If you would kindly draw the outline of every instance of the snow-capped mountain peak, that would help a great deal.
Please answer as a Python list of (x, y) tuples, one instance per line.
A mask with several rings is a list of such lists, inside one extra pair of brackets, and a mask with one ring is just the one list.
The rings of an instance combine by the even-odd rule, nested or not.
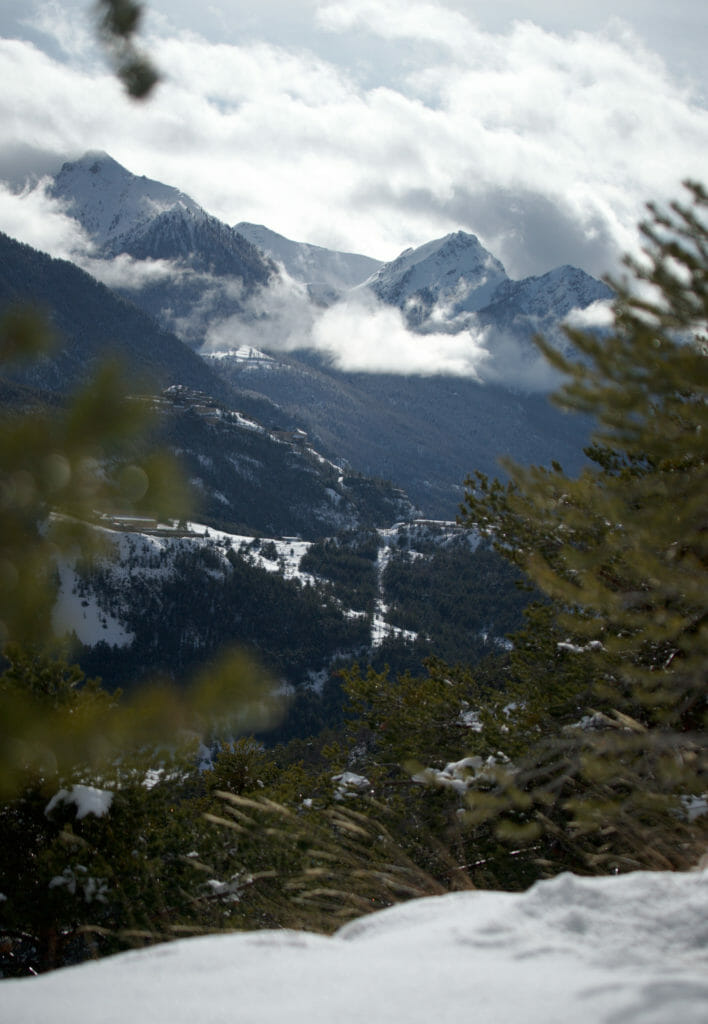
[(517, 281), (508, 280), (500, 286), (493, 298), (489, 308), (490, 314), (500, 315), (503, 306), (509, 306), (516, 315), (544, 317), (551, 315), (558, 323), (574, 309), (582, 309), (596, 301), (609, 299), (611, 290), (602, 282), (592, 277), (579, 268), (564, 264), (540, 276), (533, 276)]
[[(93, 242), (94, 269), (100, 267), (95, 255), (108, 264), (115, 256), (128, 256), (126, 287), (131, 299), (194, 347), (202, 346), (211, 322), (245, 314), (245, 304), (256, 289), (265, 286), (277, 272), (275, 264), (235, 230), (213, 217), (181, 190), (130, 172), (106, 153), (92, 151), (75, 161), (64, 164), (54, 181), (51, 194), (64, 201), (68, 213), (80, 223)], [(158, 274), (150, 271), (159, 262)], [(123, 270), (118, 265), (118, 282)]]
[(429, 306), (432, 301), (446, 305), (454, 315), (463, 311), (473, 312), (482, 308), (490, 302), (496, 290), (508, 278), (502, 263), (486, 250), (475, 235), (459, 231), (412, 249), (405, 250), (394, 261), (383, 266), (362, 285), (373, 290), (382, 301), (402, 306), (417, 301)]
[(52, 193), (56, 198), (65, 200), (71, 214), (89, 234), (99, 249), (113, 248), (120, 237), (134, 233), (164, 212), (177, 209), (201, 219), (207, 216), (200, 206), (180, 190), (151, 179), (133, 174), (103, 151), (89, 151), (76, 161), (64, 163), (53, 184)]

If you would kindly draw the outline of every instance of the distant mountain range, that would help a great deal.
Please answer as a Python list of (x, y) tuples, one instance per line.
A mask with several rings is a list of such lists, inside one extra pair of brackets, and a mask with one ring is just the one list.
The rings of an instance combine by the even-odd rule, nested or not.
[(476, 236), (460, 231), (405, 251), (392, 262), (382, 263), (367, 256), (334, 251), (307, 243), (294, 242), (268, 228), (243, 222), (232, 228), (212, 217), (180, 190), (129, 172), (104, 152), (89, 152), (76, 162), (64, 163), (50, 190), (89, 235), (97, 255), (107, 260), (123, 255), (143, 264), (144, 278), (138, 288), (133, 273), (129, 287), (130, 297), (193, 346), (200, 347), (213, 323), (235, 315), (249, 323), (257, 316), (268, 320), (267, 295), (256, 314), (247, 301), (283, 274), (306, 287), (314, 302), (327, 304), (367, 292), (383, 303), (401, 308), (409, 327), (422, 333), (439, 332), (457, 333), (474, 328), (495, 328), (527, 340), (536, 329), (552, 329), (574, 308), (582, 309), (611, 295), (607, 287), (577, 268), (563, 266), (543, 275), (516, 281), (509, 279), (501, 263), (484, 248)]
[[(610, 298), (609, 288), (577, 268), (565, 267), (515, 282), (475, 235), (458, 232), (406, 251), (390, 263), (290, 240), (265, 227), (241, 222), (232, 228), (213, 217), (178, 189), (130, 173), (105, 153), (92, 152), (62, 167), (51, 190), (88, 235), (92, 248), (84, 265), (112, 285), (124, 301), (81, 281), (96, 308), (93, 323), (100, 324), (99, 305), (113, 311), (103, 317), (124, 325), (113, 329), (136, 372), (161, 359), (160, 383), (183, 383), (216, 396), (272, 425), (301, 427), (324, 457), (403, 488), (423, 514), (446, 518), (455, 515), (465, 475), (475, 469), (497, 474), (500, 455), (528, 463), (558, 459), (568, 470), (580, 466), (589, 423), (560, 415), (545, 398), (551, 379), (531, 340), (538, 330), (562, 346), (567, 343), (559, 325), (571, 312)], [(345, 309), (347, 304), (359, 309), (396, 309), (410, 342), (424, 354), (437, 336), (454, 336), (460, 352), (470, 351), (470, 375), (439, 371), (430, 355), (427, 374), (344, 372), (331, 352), (315, 349), (313, 326), (328, 309)], [(339, 345), (355, 352), (359, 344), (357, 320), (347, 321)], [(64, 376), (73, 357), (77, 371), (86, 359), (78, 343), (62, 352)], [(99, 348), (104, 342), (88, 323), (72, 334)], [(157, 320), (150, 328), (126, 299)], [(76, 314), (67, 307), (66, 332)], [(475, 363), (471, 354), (481, 350), (485, 358)], [(172, 355), (155, 356), (167, 345)], [(166, 332), (175, 332), (187, 348)], [(203, 360), (188, 348), (202, 350)]]

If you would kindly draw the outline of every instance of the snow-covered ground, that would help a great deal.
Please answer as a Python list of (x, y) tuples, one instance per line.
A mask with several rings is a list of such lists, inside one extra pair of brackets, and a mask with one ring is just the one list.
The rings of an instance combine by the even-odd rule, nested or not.
[[(183, 552), (209, 547), (213, 556), (213, 566), (204, 570), (214, 576), (227, 575), (231, 570), (230, 558), (235, 556), (264, 571), (281, 574), (285, 580), (296, 580), (303, 586), (312, 586), (323, 580), (300, 569), (301, 560), (313, 543), (296, 537), (264, 538), (233, 534), (196, 522), (189, 522), (181, 526), (155, 523), (141, 528), (148, 520), (138, 520), (132, 530), (130, 517), (122, 516), (95, 528), (107, 543), (107, 550), (97, 563), (115, 583), (125, 582), (125, 594), (129, 594), (129, 581), (139, 579), (158, 586), (161, 578), (167, 578), (174, 570), (175, 559)], [(431, 549), (457, 543), (462, 535), (472, 551), (481, 543), (479, 535), (452, 522), (419, 519), (377, 530), (379, 544), (376, 566), (378, 592), (371, 620), (370, 646), (377, 649), (390, 637), (411, 641), (417, 640), (417, 633), (389, 623), (389, 609), (384, 600), (383, 576), (391, 559), (403, 542), (408, 559), (424, 558)], [(59, 635), (74, 633), (83, 644), (92, 645), (103, 641), (112, 646), (129, 646), (134, 636), (125, 628), (126, 608), (119, 600), (109, 607), (105, 598), (97, 595), (89, 581), (81, 580), (73, 564), (67, 560), (58, 562), (60, 586), (53, 614), (54, 627)], [(358, 617), (365, 613), (355, 609), (341, 608), (345, 616)], [(491, 642), (501, 646), (507, 643), (502, 638), (492, 637)], [(332, 490), (333, 501), (341, 498)]]
[[(268, 572), (279, 573), (287, 580), (297, 580), (304, 586), (315, 585), (316, 577), (300, 569), (300, 562), (312, 543), (295, 537), (255, 539), (251, 536), (231, 534), (200, 523), (188, 522), (183, 529), (155, 523), (153, 528), (129, 530), (129, 519), (122, 517), (122, 530), (114, 524), (97, 526), (96, 530), (108, 544), (108, 550), (98, 563), (116, 581), (132, 579), (158, 580), (171, 575), (174, 561), (180, 552), (209, 545), (220, 566), (206, 571), (227, 574), (230, 570), (228, 555), (235, 555)], [(81, 582), (74, 565), (66, 560), (58, 563), (60, 585), (57, 602), (53, 614), (54, 627), (59, 634), (75, 632), (81, 642), (90, 645), (103, 641), (114, 646), (129, 645), (134, 638), (121, 622), (121, 609), (117, 607), (111, 611), (88, 584)], [(380, 646), (386, 638), (394, 636), (414, 641), (416, 634), (388, 623), (388, 610), (383, 600), (383, 574), (402, 534), (407, 538), (409, 558), (424, 557), (414, 546), (416, 542), (444, 545), (460, 535), (460, 527), (453, 523), (418, 520), (378, 531), (380, 545), (377, 560), (378, 595), (371, 623), (371, 647)], [(479, 538), (470, 534), (467, 540), (473, 548), (479, 543)], [(345, 613), (358, 616), (360, 612), (345, 609)]]
[[(387, 620), (388, 608), (383, 599), (383, 576), (401, 536), (406, 536), (408, 544), (408, 555), (411, 559), (425, 557), (413, 546), (419, 538), (443, 546), (461, 533), (461, 528), (455, 522), (425, 520), (414, 520), (408, 523), (398, 523), (391, 527), (377, 530), (380, 546), (378, 551), (376, 571), (378, 582), (378, 593), (372, 619), (371, 642), (372, 649), (381, 646), (387, 638), (392, 637), (413, 641), (417, 639), (418, 633), (391, 625)], [(474, 550), (479, 545), (479, 537), (467, 530), (469, 546)]]
[[(224, 574), (230, 572), (227, 555), (232, 552), (258, 567), (270, 572), (280, 572), (285, 579), (297, 579), (304, 585), (314, 584), (314, 577), (300, 570), (300, 561), (311, 543), (295, 538), (264, 539), (254, 546), (254, 537), (230, 534), (198, 523), (187, 523), (187, 532), (176, 531), (172, 536), (167, 526), (148, 532), (132, 532), (99, 526), (96, 530), (110, 546), (98, 564), (116, 580), (140, 577), (147, 579), (166, 578), (173, 570), (173, 562), (180, 551), (199, 548), (210, 542)], [(119, 616), (105, 608), (91, 587), (81, 583), (74, 564), (62, 559), (57, 566), (60, 584), (56, 604), (53, 611), (53, 625), (59, 635), (75, 632), (81, 642), (90, 645), (103, 641), (112, 646), (130, 645), (134, 637), (123, 625)], [(269, 558), (267, 554), (274, 551), (278, 557)]]
[(356, 920), (330, 938), (295, 931), (266, 931), (202, 937), (128, 953), (35, 978), (0, 982), (1, 1019), (16, 1024), (125, 1024), (131, 1020), (145, 1024), (284, 1024), (457, 1024), (464, 1021), (499, 1024), (704, 1024), (708, 1017), (708, 871), (689, 873), (638, 873), (598, 880), (566, 875), (536, 885), (526, 893), (466, 892), (414, 901)]
[(73, 566), (63, 561), (57, 565), (60, 583), (56, 602), (52, 615), (53, 628), (58, 635), (75, 633), (80, 642), (87, 645), (97, 644), (102, 641), (112, 646), (126, 646), (132, 642), (133, 636), (116, 617), (100, 607), (93, 592), (87, 592), (85, 596), (79, 593), (77, 588), (78, 578)]

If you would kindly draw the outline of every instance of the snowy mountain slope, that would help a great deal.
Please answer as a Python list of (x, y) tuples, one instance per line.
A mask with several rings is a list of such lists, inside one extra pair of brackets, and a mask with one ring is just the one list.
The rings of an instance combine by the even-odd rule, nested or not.
[(64, 163), (50, 190), (52, 195), (66, 204), (68, 213), (78, 221), (104, 257), (126, 253), (138, 259), (182, 260), (193, 269), (240, 277), (247, 283), (265, 283), (274, 271), (273, 265), (238, 232), (209, 214), (187, 195), (176, 188), (132, 173), (103, 151), (88, 151), (79, 160)]
[[(60, 634), (73, 632), (83, 646), (75, 655), (89, 672), (99, 671), (108, 688), (132, 686), (143, 677), (166, 672), (179, 683), (186, 682), (201, 660), (216, 656), (227, 645), (249, 650), (270, 672), (281, 688), (310, 702), (309, 690), (323, 686), (348, 653), (352, 659), (363, 655), (382, 632), (394, 633), (362, 610), (345, 605), (332, 582), (301, 567), (313, 543), (292, 537), (266, 538), (231, 533), (198, 523), (139, 525), (105, 517), (105, 524), (96, 527), (104, 542), (101, 552), (89, 568), (64, 562), (60, 567), (60, 588), (52, 620)], [(294, 727), (290, 715), (281, 728), (284, 736)]]
[[(435, 518), (453, 518), (458, 511), (464, 478), (476, 469), (499, 476), (499, 456), (507, 455), (522, 463), (546, 463), (555, 458), (571, 473), (583, 464), (582, 446), (586, 445), (590, 425), (586, 418), (561, 414), (542, 393), (515, 392), (497, 382), (485, 384), (466, 378), (405, 376), (401, 374), (345, 373), (314, 357), (304, 358), (282, 355), (271, 362), (223, 356), (208, 361), (233, 386), (266, 396), (306, 429), (320, 450), (332, 458), (341, 458), (368, 475), (384, 478), (403, 488), (423, 514)], [(514, 349), (514, 358), (519, 361), (518, 349)]]
[(189, 197), (177, 189), (144, 177), (134, 175), (103, 151), (89, 151), (76, 161), (64, 163), (51, 188), (51, 195), (67, 203), (67, 212), (77, 220), (91, 237), (98, 249), (116, 249), (117, 242), (122, 236), (142, 230), (157, 216), (168, 210), (181, 210), (195, 217), (206, 217), (204, 211)]
[(556, 326), (575, 309), (584, 309), (591, 303), (611, 297), (610, 289), (580, 269), (567, 265), (554, 269), (543, 275), (515, 281), (508, 278), (502, 264), (484, 248), (474, 235), (458, 232), (413, 249), (408, 249), (392, 262), (384, 265), (360, 286), (374, 292), (381, 301), (399, 307), (405, 314), (410, 327), (424, 332), (446, 330), (454, 332), (481, 326), (492, 326), (495, 331), (514, 330), (521, 336), (531, 336), (539, 326)]
[[(59, 564), (59, 587), (53, 614), (53, 626), (59, 635), (75, 633), (81, 643), (90, 647), (102, 642), (114, 647), (129, 647), (136, 637), (125, 626), (131, 611), (131, 591), (135, 588), (160, 592), (180, 561), (206, 549), (212, 552), (209, 571), (215, 576), (228, 574), (231, 566), (229, 558), (242, 558), (252, 565), (268, 572), (279, 572), (285, 580), (297, 579), (302, 585), (311, 585), (314, 581), (310, 575), (299, 570), (299, 563), (312, 542), (290, 539), (270, 539), (255, 543), (253, 536), (230, 534), (200, 523), (155, 523), (154, 528), (141, 533), (137, 525), (131, 530), (129, 520), (118, 520), (95, 528), (103, 543), (102, 557), (97, 561), (98, 574), (95, 582), (67, 559)], [(262, 551), (273, 552), (268, 558)]]
[(129, 297), (190, 346), (198, 349), (202, 346), (212, 324), (230, 318), (248, 321), (254, 317), (249, 310), (250, 299), (258, 290), (267, 286), (278, 273), (275, 264), (240, 235), (213, 217), (177, 206), (161, 213), (115, 240), (111, 250), (106, 250), (106, 256), (126, 254), (134, 260), (134, 266), (148, 266), (155, 261), (172, 268), (172, 272), (153, 280), (148, 274), (139, 290), (131, 289)]
[[(473, 533), (449, 522), (406, 520), (386, 528), (359, 527), (314, 541), (288, 536), (257, 537), (193, 522), (150, 523), (132, 516), (104, 516), (94, 527), (104, 543), (91, 564), (63, 560), (59, 566), (60, 587), (52, 621), (59, 635), (74, 633), (83, 647), (76, 655), (88, 675), (99, 671), (107, 687), (132, 686), (147, 673), (164, 672), (180, 682), (186, 680), (195, 661), (232, 644), (252, 649), (312, 712), (316, 707), (311, 691), (327, 684), (330, 698), (341, 702), (341, 680), (335, 671), (346, 663), (378, 658), (413, 671), (433, 655), (454, 662), (475, 663), (521, 624), (521, 611), (528, 599), (515, 587), (516, 574)], [(297, 706), (280, 726), (280, 738), (292, 738), (303, 725)], [(453, 605), (442, 628), (439, 605), (446, 601)], [(470, 591), (478, 592), (472, 605), (465, 600)]]
[(359, 284), (376, 272), (381, 262), (367, 256), (336, 251), (312, 244), (295, 242), (261, 225), (242, 222), (234, 226), (235, 230), (273, 259), (284, 266), (290, 277), (307, 285), (313, 298), (317, 301), (328, 299)]
[(273, 356), (266, 353), (261, 350), (248, 345), (243, 345), (235, 349), (201, 353), (203, 357), (207, 362), (213, 361), (217, 363), (223, 360), (238, 365), (244, 370), (253, 369), (267, 370), (278, 367), (279, 363)]
[(61, 560), (57, 567), (59, 581), (56, 601), (52, 614), (52, 626), (57, 636), (75, 635), (80, 643), (90, 646), (103, 642), (113, 647), (129, 646), (135, 636), (126, 630), (119, 617), (101, 607), (93, 593), (83, 588), (81, 579), (73, 563), (68, 560)]
[(139, 687), (143, 680), (165, 675), (184, 686), (203, 663), (217, 657), (226, 648), (239, 647), (258, 659), (276, 685), (291, 694), (308, 690), (312, 675), (328, 672), (342, 651), (366, 649), (368, 637), (367, 621), (347, 614), (326, 585), (319, 586), (311, 575), (300, 570), (300, 562), (311, 544), (292, 538), (267, 539), (229, 533), (198, 523), (162, 524), (136, 529), (116, 521), (98, 528), (105, 542), (100, 556), (89, 565), (74, 566), (62, 575), (62, 587), (54, 613), (55, 626), (74, 631), (82, 645), (73, 654), (88, 674), (99, 672), (107, 689)]
[[(95, 563), (98, 571), (93, 575), (80, 572), (69, 558), (58, 564), (59, 584), (52, 625), (60, 636), (74, 632), (82, 644), (91, 647), (103, 642), (115, 647), (128, 647), (135, 638), (126, 626), (131, 614), (131, 590), (160, 592), (181, 561), (199, 558), (199, 553), (208, 552), (209, 573), (215, 578), (228, 576), (236, 560), (304, 587), (326, 584), (327, 576), (303, 570), (300, 564), (314, 542), (293, 537), (255, 537), (250, 534), (234, 534), (203, 523), (156, 523), (148, 528), (131, 522), (131, 517), (106, 517), (94, 527), (102, 542), (101, 556)], [(406, 538), (408, 552), (425, 559), (426, 554), (415, 550), (416, 540), (428, 553), (467, 536), (468, 532), (452, 523), (413, 520), (378, 529), (378, 556), (376, 562), (378, 596), (373, 614), (368, 617), (371, 647), (378, 646), (384, 637), (406, 633), (387, 623), (382, 576), (394, 550)], [(356, 608), (342, 608), (345, 616), (367, 615)], [(474, 551), (479, 541), (472, 537), (468, 546)]]
[[(177, 189), (131, 173), (105, 153), (89, 152), (77, 161), (65, 163), (53, 183), (52, 194), (66, 203), (68, 212), (78, 220), (91, 239), (100, 258), (108, 263), (118, 257), (132, 257), (131, 278), (121, 285), (121, 262), (113, 272), (114, 286), (193, 347), (201, 346), (211, 322), (231, 316), (247, 316), (245, 305), (255, 290), (266, 285), (277, 272), (275, 264), (239, 233), (207, 213), (189, 197)], [(94, 260), (93, 270), (97, 275), (110, 272)]]
[[(575, 350), (563, 330), (563, 321), (572, 314), (595, 304), (608, 304), (613, 292), (604, 284), (577, 268), (565, 265), (538, 277), (531, 277), (518, 281), (503, 282), (494, 294), (492, 302), (474, 315), (473, 329), (483, 329), (491, 358), (487, 368), (488, 379), (501, 383), (511, 379), (519, 386), (550, 391), (560, 380), (553, 374), (532, 340), (538, 333), (566, 356), (576, 358)], [(512, 379), (508, 369), (512, 360), (514, 368)]]
[(439, 335), (469, 336), (470, 364), (475, 366), (477, 378), (486, 384), (496, 384), (518, 392), (551, 391), (559, 382), (532, 340), (539, 333), (567, 354), (571, 347), (561, 327), (565, 318), (594, 304), (607, 303), (612, 294), (609, 288), (577, 267), (561, 266), (542, 275), (515, 281), (508, 278), (500, 262), (482, 246), (476, 236), (458, 232), (403, 253), (391, 263), (385, 265), (349, 295), (373, 293), (379, 301), (399, 308), (410, 331), (422, 335), (421, 346), (425, 346), (425, 335), (437, 335), (431, 344), (439, 346)]
[(612, 293), (606, 285), (578, 268), (564, 265), (539, 276), (533, 276), (518, 281), (506, 280), (499, 285), (481, 315), (502, 327), (510, 316), (521, 315), (542, 318), (551, 316), (557, 321), (563, 320), (575, 309), (583, 309), (595, 302), (610, 298)]
[(502, 264), (482, 246), (476, 236), (459, 231), (443, 238), (431, 241), (415, 249), (406, 249), (395, 261), (383, 265), (361, 286), (371, 289), (382, 302), (396, 305), (412, 314), (411, 320), (419, 323), (437, 307), (441, 310), (437, 319), (453, 319), (462, 312), (471, 312), (481, 309), (489, 303), (499, 285), (508, 280)]
[(120, 1024), (132, 1019), (145, 1024), (212, 1024), (237, 1017), (241, 1024), (332, 1024), (401, 1024), (429, 1024), (432, 1019), (448, 1024), (473, 1016), (485, 1024), (652, 1024), (704, 1024), (708, 987), (705, 969), (708, 872), (680, 873), (638, 872), (615, 877), (583, 878), (567, 874), (538, 883), (525, 893), (472, 891), (419, 899), (357, 919), (330, 937), (295, 931), (266, 931), (207, 936), (130, 952), (30, 979), (2, 981), (3, 1005), (7, 1019), (19, 1024), (50, 1020), (57, 1024)]
[(159, 212), (146, 223), (138, 225), (122, 235), (111, 244), (113, 253), (124, 252), (138, 259), (179, 260), (196, 270), (222, 276), (239, 277), (245, 287), (266, 283), (275, 271), (273, 264), (263, 258), (262, 254), (243, 237), (212, 216), (178, 206)]

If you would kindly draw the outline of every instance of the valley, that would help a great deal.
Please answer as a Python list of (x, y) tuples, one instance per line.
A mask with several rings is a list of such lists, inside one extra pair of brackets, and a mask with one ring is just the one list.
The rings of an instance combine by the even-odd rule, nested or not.
[(458, 0), (251, 4), (100, 1), (10, 0), (1, 6), (0, 289), (0, 989), (14, 1023), (199, 1021), (393, 1022), (477, 1014), (490, 1021), (701, 1021), (708, 827), (708, 470), (708, 191), (703, 181), (708, 131), (700, 4), (469, 4)]
[(428, 657), (472, 663), (506, 645), (506, 634), (518, 628), (528, 596), (515, 588), (516, 574), (475, 534), (452, 523), (415, 520), (385, 528), (349, 530), (319, 541), (231, 534), (200, 523), (147, 524), (127, 517), (96, 527), (104, 543), (100, 554), (87, 561), (62, 563), (54, 623), (57, 632), (73, 637), (73, 648), (85, 672), (100, 676), (106, 688), (130, 690), (159, 676), (184, 687), (200, 666), (216, 657), (223, 648), (243, 647), (270, 672), (275, 690), (288, 696), (292, 708), (273, 740), (305, 736), (337, 723), (342, 711), (339, 672), (355, 662), (420, 673)]
[[(56, 340), (54, 349), (30, 365), (5, 368), (2, 385), (9, 409), (62, 402), (109, 357), (119, 360), (132, 399), (151, 411), (150, 428), (126, 453), (136, 461), (159, 449), (176, 458), (191, 494), (190, 516), (160, 527), (148, 520), (98, 520), (113, 553), (94, 563), (62, 564), (54, 627), (72, 638), (81, 667), (109, 687), (136, 688), (156, 674), (184, 686), (199, 663), (236, 644), (253, 651), (293, 700), (290, 724), (280, 736), (303, 735), (335, 722), (341, 706), (339, 669), (354, 662), (418, 673), (429, 656), (471, 664), (503, 645), (505, 635), (519, 628), (528, 595), (515, 589), (515, 573), (477, 536), (454, 525), (468, 473), (503, 474), (500, 457), (526, 464), (560, 460), (571, 472), (581, 465), (590, 421), (557, 412), (546, 396), (554, 376), (541, 369), (531, 338), (540, 329), (563, 349), (562, 321), (606, 301), (608, 288), (575, 267), (515, 282), (475, 236), (460, 232), (406, 251), (391, 263), (292, 241), (261, 225), (223, 225), (175, 187), (135, 176), (105, 153), (93, 152), (63, 165), (49, 190), (89, 242), (74, 264), (52, 259), (4, 236), (0, 240), (0, 305), (45, 308)], [(379, 348), (384, 352), (392, 334), (414, 357), (412, 370), (370, 359), (370, 324), (387, 324)]]

